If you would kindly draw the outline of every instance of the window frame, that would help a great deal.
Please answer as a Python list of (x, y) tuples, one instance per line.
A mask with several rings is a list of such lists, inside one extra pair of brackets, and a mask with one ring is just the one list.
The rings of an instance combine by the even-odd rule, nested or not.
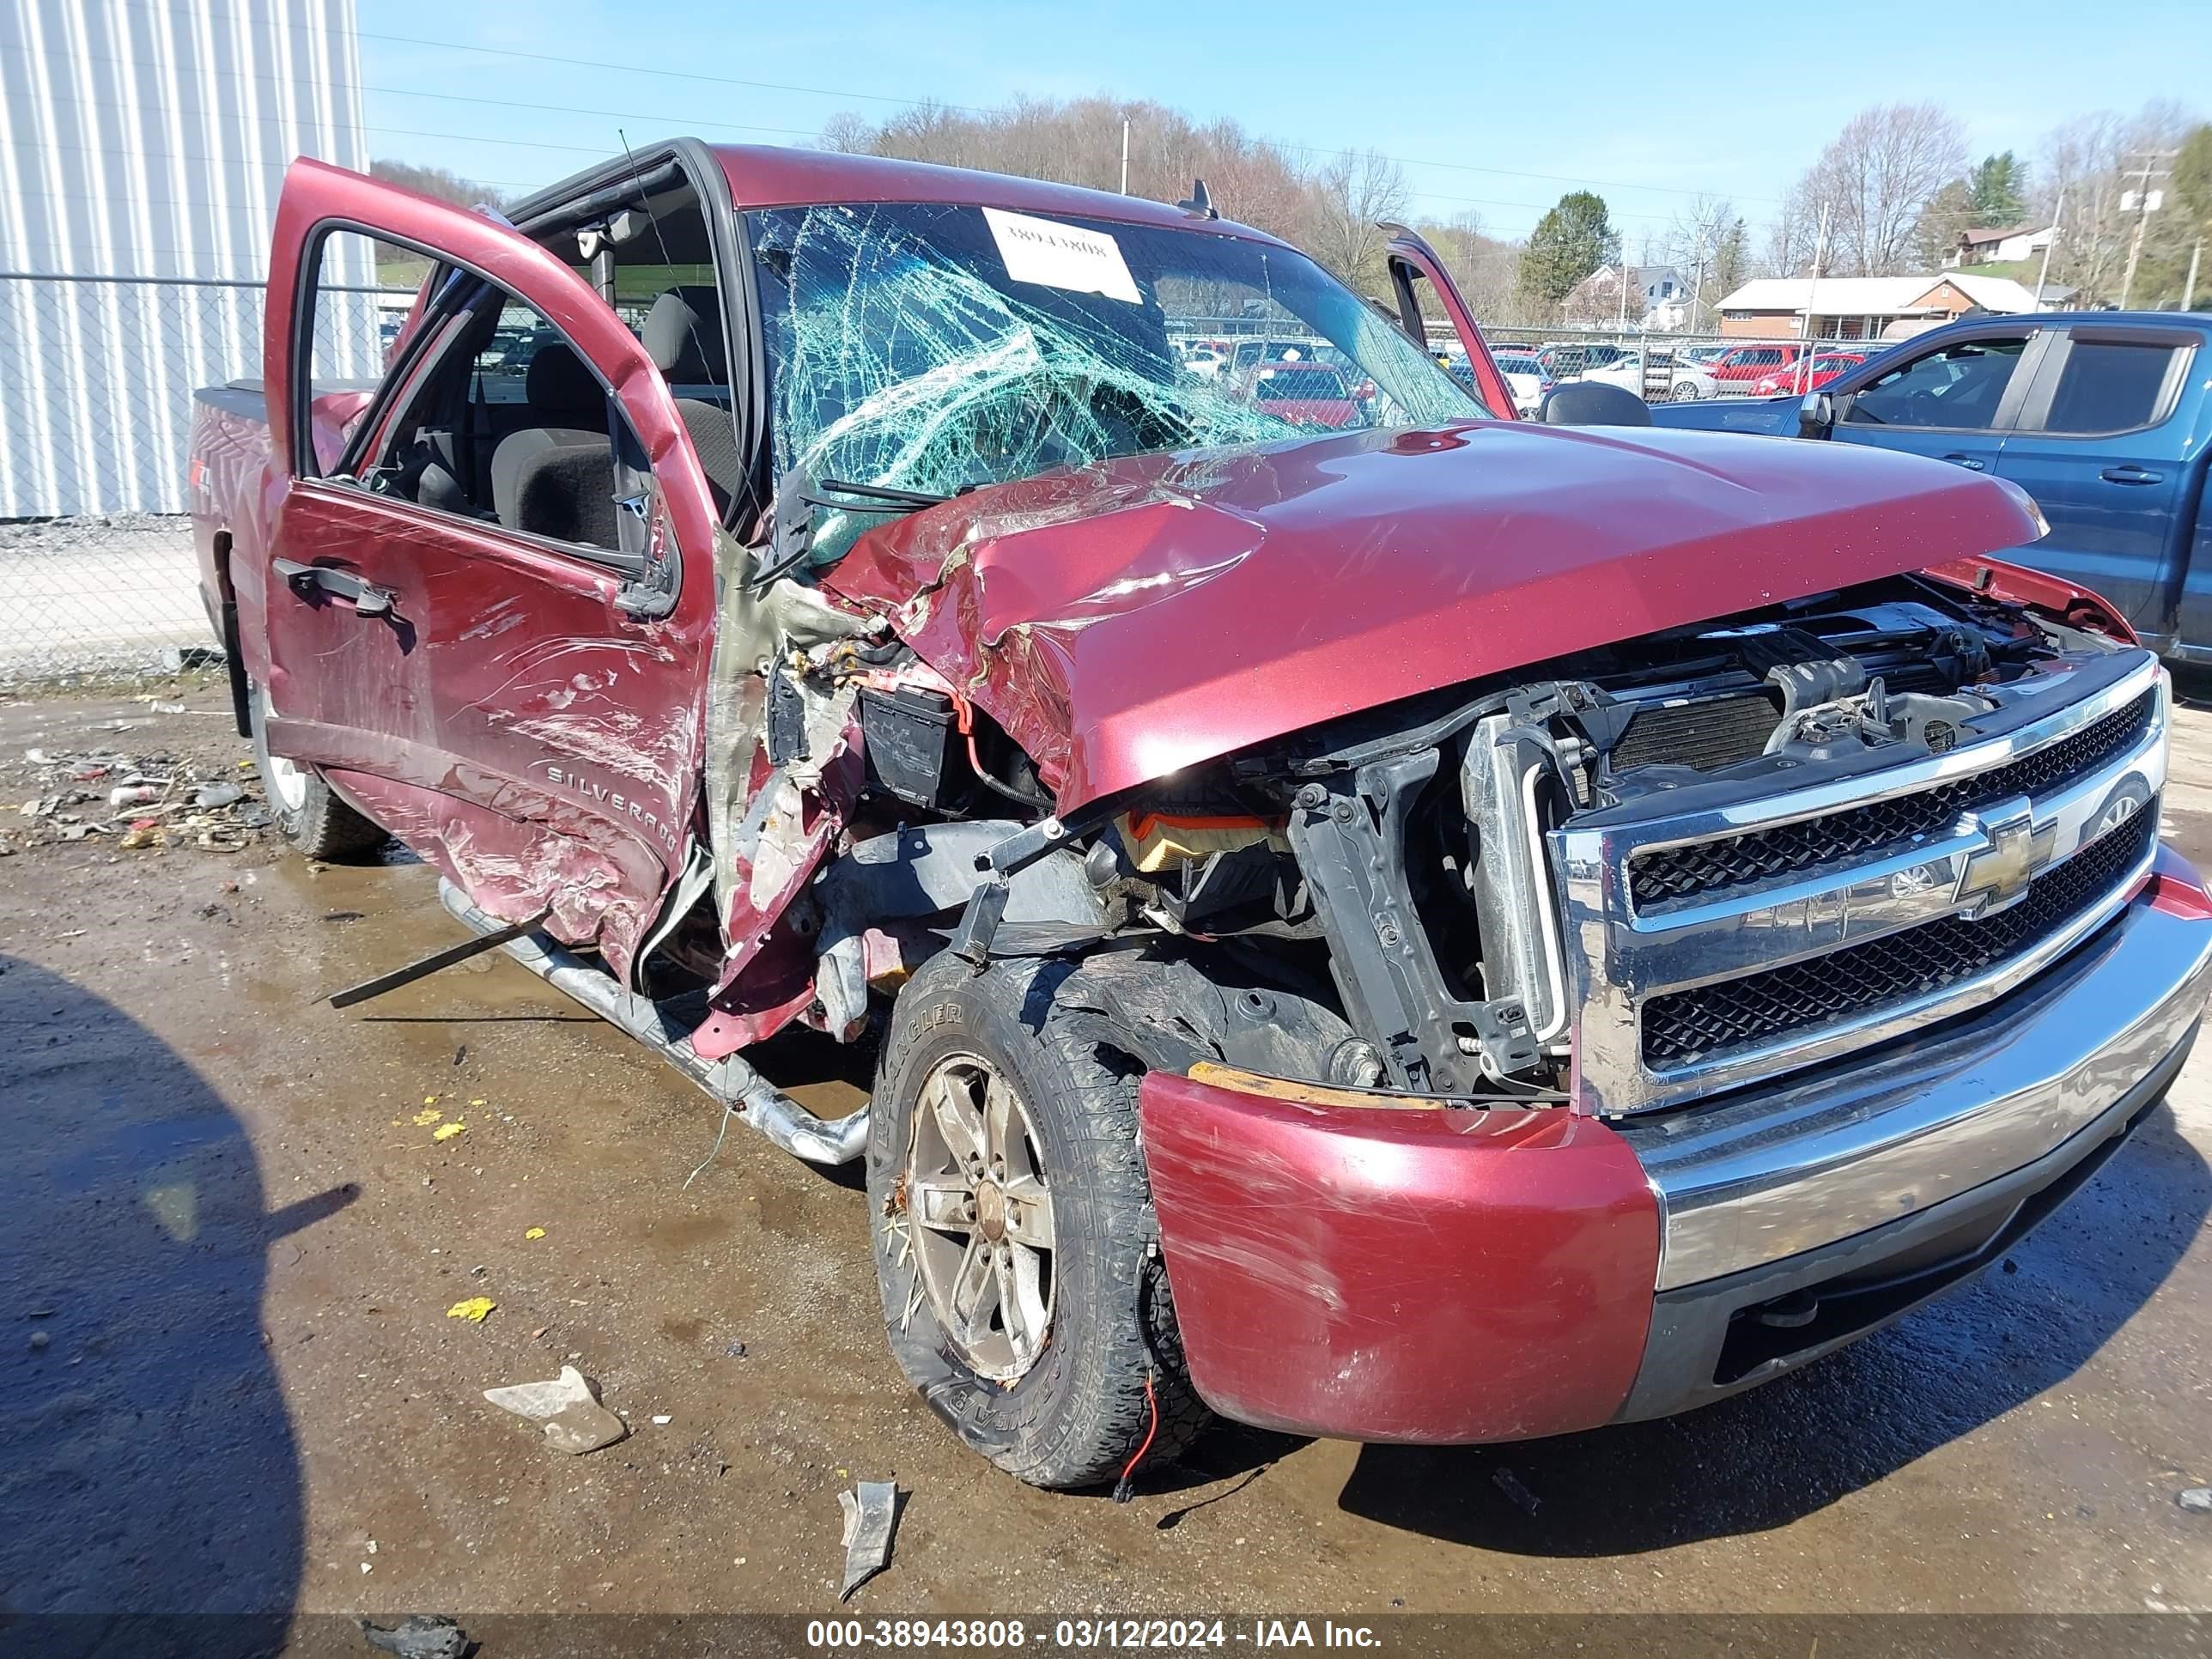
[[(1844, 377), (1864, 376), (1847, 388), (1833, 382), (1829, 389), (1837, 399), (1835, 428), (1875, 432), (2005, 434), (2014, 430), (2049, 347), (2052, 331), (2040, 324), (1987, 325), (1929, 342), (1924, 349), (1889, 361), (1892, 353), (1881, 351)], [(1876, 422), (1854, 423), (1850, 417), (1859, 395), (1877, 381), (1913, 366), (1923, 359), (1961, 345), (2011, 337), (2025, 335), (2021, 356), (1987, 424), (1949, 426), (1932, 425), (1902, 426)]]
[[(2058, 330), (2039, 365), (2037, 380), (2024, 400), (2015, 430), (2051, 441), (2096, 442), (2153, 430), (2172, 420), (2205, 336), (2187, 327), (2136, 327), (2085, 324)], [(2077, 342), (2146, 346), (2166, 349), (2170, 356), (2149, 419), (2132, 425), (2088, 432), (2051, 430), (2045, 425)]]
[[(335, 217), (318, 222), (306, 240), (293, 325), (294, 477), (337, 486), (394, 508), (411, 508), (433, 522), (495, 535), (632, 580), (643, 576), (651, 562), (645, 556), (517, 530), (497, 520), (461, 514), (408, 496), (378, 493), (360, 471), (365, 459), (386, 450), (397, 436), (392, 428), (471, 335), (465, 320), (495, 296), (501, 310), (511, 303), (529, 310), (573, 351), (600, 386), (608, 407), (610, 455), (615, 465), (657, 482), (643, 445), (601, 368), (552, 319), (491, 275), (448, 253), (355, 221)], [(324, 246), (331, 235), (348, 230), (420, 254), (432, 262), (434, 276), (446, 273), (417, 326), (378, 385), (329, 474), (318, 470), (312, 441), (313, 345)], [(474, 283), (456, 283), (452, 278), (465, 275)]]

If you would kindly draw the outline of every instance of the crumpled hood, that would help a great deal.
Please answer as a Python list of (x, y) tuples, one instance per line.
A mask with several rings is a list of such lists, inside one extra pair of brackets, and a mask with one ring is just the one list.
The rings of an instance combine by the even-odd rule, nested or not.
[(1869, 447), (1689, 431), (1571, 428), (1488, 421), (1433, 431), (1366, 431), (1253, 449), (1127, 458), (981, 490), (870, 533), (823, 580), (834, 591), (885, 615), (917, 653), (1002, 725), (1038, 763), (1062, 811), (1317, 722), (1561, 654), (1863, 580), (2024, 544), (2040, 531), (2018, 489), (1936, 463)]

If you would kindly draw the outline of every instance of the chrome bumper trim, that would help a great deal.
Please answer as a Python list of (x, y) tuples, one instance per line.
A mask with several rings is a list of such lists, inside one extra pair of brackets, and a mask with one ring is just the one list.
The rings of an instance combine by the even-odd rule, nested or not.
[(1793, 1255), (1929, 1207), (2036, 1160), (2096, 1120), (2189, 1036), (2212, 992), (2212, 923), (2184, 920), (2136, 902), (2103, 933), (1997, 1008), (1940, 1033), (1714, 1105), (1615, 1123), (1641, 1158), (1662, 1209), (1660, 1291), (1696, 1283)]

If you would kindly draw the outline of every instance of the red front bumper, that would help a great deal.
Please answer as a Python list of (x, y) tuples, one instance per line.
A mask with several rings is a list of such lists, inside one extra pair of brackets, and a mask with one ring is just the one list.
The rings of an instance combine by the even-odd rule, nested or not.
[(1184, 1349), (1198, 1393), (1224, 1416), (1287, 1431), (1373, 1441), (1474, 1443), (1534, 1437), (1684, 1410), (1759, 1382), (1867, 1333), (1994, 1259), (2078, 1186), (2154, 1108), (2186, 1057), (2212, 986), (2212, 894), (2183, 860), (2162, 850), (2128, 905), (2022, 990), (1905, 1042), (1789, 1076), (1694, 1109), (1610, 1126), (1564, 1109), (1480, 1112), (1382, 1106), (1353, 1096), (1234, 1073), (1146, 1076), (1139, 1097), (1146, 1154)]
[(1638, 1159), (1620, 1137), (1595, 1120), (1559, 1110), (1480, 1114), (1291, 1104), (1163, 1073), (1144, 1080), (1139, 1103), (1148, 1166), (1187, 1357), (1197, 1391), (1220, 1413), (1266, 1428), (1370, 1441), (1480, 1442), (1540, 1437), (1608, 1422), (1626, 1400), (1646, 1346), (1660, 1240), (1656, 1200)]

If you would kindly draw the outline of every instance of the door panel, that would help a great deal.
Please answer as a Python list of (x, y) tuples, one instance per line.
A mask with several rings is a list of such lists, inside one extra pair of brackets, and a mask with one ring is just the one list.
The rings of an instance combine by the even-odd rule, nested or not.
[[(601, 945), (619, 972), (684, 857), (696, 810), (701, 714), (713, 631), (714, 512), (669, 390), (637, 340), (589, 287), (546, 251), (494, 221), (321, 164), (302, 161), (289, 173), (279, 214), (270, 292), (301, 295), (296, 309), (311, 310), (321, 236), (334, 221), (415, 248), (497, 284), (551, 324), (607, 388), (652, 469), (637, 509), (647, 563), (668, 559), (676, 591), (659, 617), (620, 560), (337, 478), (324, 479), (302, 434), (313, 320), (271, 307), (267, 352), (272, 441), (281, 464), (270, 546), (288, 566), (329, 568), (341, 577), (266, 573), (270, 749), (324, 767), (338, 786), (446, 870), (489, 915), (515, 921), (550, 906), (558, 937)], [(347, 590), (362, 583), (382, 592), (364, 606)]]
[(2110, 600), (2139, 631), (2168, 633), (2188, 554), (2178, 522), (2187, 463), (2188, 412), (2178, 407), (2194, 341), (2185, 331), (2083, 328), (2072, 329), (2046, 353), (2020, 425), (2007, 444), (1999, 471), (2033, 495), (2051, 526), (2051, 534), (2024, 554), (2022, 561), (2088, 588)]

